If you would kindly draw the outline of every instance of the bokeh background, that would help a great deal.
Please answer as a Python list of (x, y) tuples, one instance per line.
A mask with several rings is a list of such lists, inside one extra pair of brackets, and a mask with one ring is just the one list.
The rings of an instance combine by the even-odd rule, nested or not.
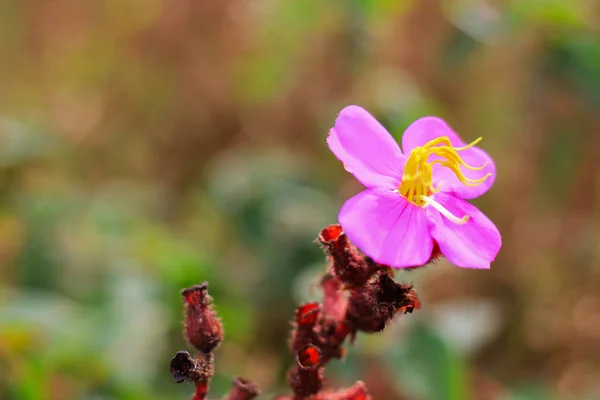
[(442, 261), (427, 269), (397, 274), (399, 279), (415, 283), (424, 308), (398, 319), (382, 334), (360, 337), (343, 362), (333, 362), (326, 372), (330, 386), (343, 386), (362, 378), (377, 400), (598, 399), (600, 395), (600, 5), (596, 0), (177, 0), (0, 0), (0, 398), (9, 400), (132, 399), (187, 399), (193, 387), (174, 384), (168, 370), (170, 358), (186, 346), (181, 333), (181, 288), (207, 280), (226, 329), (226, 339), (217, 354), (217, 373), (211, 386), (214, 399), (228, 391), (232, 377), (241, 375), (262, 385), (265, 400), (276, 393), (286, 393), (285, 370), (292, 360), (285, 347), (295, 304), (319, 296), (315, 283), (324, 267), (324, 255), (313, 241), (320, 229), (335, 221), (341, 203), (362, 189), (329, 151), (324, 140), (338, 113), (347, 104), (359, 104), (371, 111), (398, 139), (412, 120), (425, 115), (441, 115), (468, 141), (483, 135), (482, 145), (496, 160), (499, 176), (493, 189), (475, 202), (500, 227), (505, 245), (490, 271), (461, 270)]

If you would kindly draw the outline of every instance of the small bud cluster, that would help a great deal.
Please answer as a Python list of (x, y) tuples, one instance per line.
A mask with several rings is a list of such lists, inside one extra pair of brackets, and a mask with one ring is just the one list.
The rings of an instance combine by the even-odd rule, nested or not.
[(352, 342), (358, 331), (369, 333), (382, 331), (386, 325), (398, 312), (411, 313), (415, 308), (419, 308), (419, 302), (414, 288), (410, 285), (396, 283), (391, 276), (391, 269), (375, 262), (361, 253), (348, 239), (340, 225), (331, 225), (322, 230), (317, 240), (327, 253), (330, 263), (327, 271), (321, 280), (323, 299), (321, 303), (308, 303), (300, 305), (297, 309), (290, 344), (291, 351), (296, 357), (296, 364), (292, 366), (288, 372), (288, 383), (294, 394), (292, 397), (279, 397), (283, 400), (310, 398), (316, 400), (364, 400), (371, 399), (363, 383), (359, 382), (347, 390), (335, 391), (322, 391), (324, 367), (333, 358), (342, 358), (345, 353), (343, 344), (348, 336)]
[[(185, 336), (189, 344), (197, 350), (195, 357), (186, 351), (179, 351), (171, 361), (170, 370), (176, 383), (188, 381), (196, 384), (196, 390), (191, 400), (202, 400), (207, 398), (210, 380), (214, 373), (214, 357), (212, 352), (222, 342), (224, 334), (221, 322), (211, 304), (211, 298), (208, 294), (208, 282), (182, 290), (185, 308)], [(259, 393), (258, 387), (249, 381), (239, 377), (234, 379), (232, 391), (226, 396), (224, 400), (249, 400), (255, 398)]]
[[(399, 313), (411, 313), (420, 306), (417, 295), (412, 285), (397, 283), (392, 278), (393, 274), (391, 268), (379, 264), (362, 254), (348, 239), (340, 225), (331, 225), (322, 230), (317, 240), (327, 253), (330, 264), (320, 283), (323, 293), (322, 303), (315, 302), (302, 304), (296, 309), (290, 344), (290, 349), (296, 361), (287, 374), (288, 385), (293, 392), (293, 396), (278, 396), (273, 400), (371, 400), (370, 396), (363, 382), (359, 381), (348, 389), (334, 390), (323, 390), (325, 365), (332, 359), (341, 359), (345, 353), (344, 342), (349, 336), (351, 344), (358, 332), (372, 333), (382, 331), (390, 320)], [(186, 306), (185, 335), (189, 343), (199, 351), (194, 358), (186, 351), (179, 351), (171, 362), (171, 371), (176, 382), (190, 381), (196, 384), (196, 392), (192, 400), (206, 399), (208, 386), (214, 371), (214, 359), (212, 352), (223, 340), (223, 328), (210, 303), (211, 299), (207, 291), (207, 282), (182, 291)], [(250, 400), (259, 395), (259, 389), (255, 384), (242, 378), (235, 378), (233, 388), (224, 400)], [(432, 260), (439, 256), (434, 249)]]

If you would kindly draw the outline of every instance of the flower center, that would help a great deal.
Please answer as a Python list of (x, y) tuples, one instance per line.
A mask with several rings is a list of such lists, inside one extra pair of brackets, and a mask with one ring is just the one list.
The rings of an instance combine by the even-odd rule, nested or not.
[[(453, 147), (448, 137), (442, 136), (428, 142), (421, 147), (417, 147), (412, 150), (406, 162), (398, 192), (408, 200), (421, 207), (432, 206), (450, 219), (457, 223), (467, 223), (468, 217), (459, 218), (454, 216), (429, 196), (439, 191), (433, 184), (433, 165), (440, 165), (449, 169), (454, 173), (460, 182), (467, 186), (479, 186), (492, 174), (489, 173), (478, 179), (472, 179), (465, 176), (461, 170), (461, 166), (469, 170), (479, 171), (486, 167), (487, 163), (479, 167), (470, 166), (460, 156), (457, 152), (469, 149), (481, 141), (481, 137), (464, 147)], [(428, 160), (433, 155), (438, 156), (432, 161)]]

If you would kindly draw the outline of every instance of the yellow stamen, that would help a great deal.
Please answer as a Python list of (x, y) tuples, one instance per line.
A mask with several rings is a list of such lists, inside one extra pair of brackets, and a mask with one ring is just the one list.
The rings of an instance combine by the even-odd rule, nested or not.
[[(460, 218), (455, 216), (449, 217), (450, 213), (430, 197), (434, 193), (439, 191), (439, 187), (433, 187), (433, 165), (440, 165), (449, 169), (454, 173), (460, 182), (467, 186), (479, 186), (492, 174), (490, 172), (476, 180), (465, 176), (461, 168), (474, 171), (479, 171), (485, 168), (489, 163), (477, 167), (467, 164), (457, 152), (471, 148), (481, 141), (481, 137), (464, 147), (454, 147), (447, 136), (443, 136), (434, 139), (420, 147), (414, 148), (410, 153), (405, 165), (401, 183), (398, 188), (399, 193), (413, 203), (422, 207), (430, 205), (439, 210), (444, 210), (443, 214), (456, 223), (466, 223), (468, 216)], [(429, 161), (430, 156), (437, 156), (435, 160)]]

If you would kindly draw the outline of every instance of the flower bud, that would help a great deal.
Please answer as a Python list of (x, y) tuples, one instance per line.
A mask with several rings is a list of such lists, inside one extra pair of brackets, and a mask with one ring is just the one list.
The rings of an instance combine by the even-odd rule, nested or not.
[(291, 335), (290, 346), (292, 353), (296, 353), (306, 346), (310, 344), (318, 343), (318, 338), (315, 329), (315, 325), (317, 324), (320, 314), (320, 305), (317, 303), (306, 303), (299, 306), (296, 311), (294, 328)]
[(321, 351), (316, 345), (309, 344), (299, 351), (296, 358), (299, 366), (305, 369), (313, 369), (318, 368), (321, 364), (322, 360), (322, 356)]
[(299, 365), (295, 365), (289, 370), (287, 378), (289, 387), (291, 388), (295, 395), (301, 398), (312, 396), (320, 391), (323, 385), (323, 368), (316, 368), (312, 369), (304, 368)]
[(335, 274), (346, 287), (353, 287), (361, 285), (368, 279), (371, 273), (365, 262), (364, 258), (354, 246), (349, 241), (341, 226), (337, 225), (330, 225), (321, 231), (317, 239), (332, 259), (332, 269)]
[(323, 385), (323, 380), (322, 355), (321, 350), (315, 345), (309, 344), (296, 353), (297, 366), (296, 364), (288, 371), (288, 384), (296, 396), (301, 397), (307, 397), (315, 394), (319, 392)]
[(373, 276), (364, 286), (356, 289), (351, 292), (346, 318), (352, 325), (354, 329), (369, 333), (382, 331), (398, 310), (402, 310), (406, 313), (418, 308), (418, 300), (416, 293), (411, 285), (405, 285), (396, 283), (386, 272), (382, 271)]
[(222, 340), (224, 335), (221, 322), (210, 304), (211, 298), (208, 294), (208, 284), (207, 282), (185, 289), (181, 293), (184, 298), (186, 311), (185, 322), (185, 336), (189, 343), (201, 352), (208, 353), (218, 346)]
[(300, 328), (305, 329), (312, 329), (315, 325), (318, 319), (320, 311), (320, 307), (319, 303), (314, 302), (312, 303), (305, 303), (301, 305), (297, 308), (295, 316), (296, 318), (296, 322)]

